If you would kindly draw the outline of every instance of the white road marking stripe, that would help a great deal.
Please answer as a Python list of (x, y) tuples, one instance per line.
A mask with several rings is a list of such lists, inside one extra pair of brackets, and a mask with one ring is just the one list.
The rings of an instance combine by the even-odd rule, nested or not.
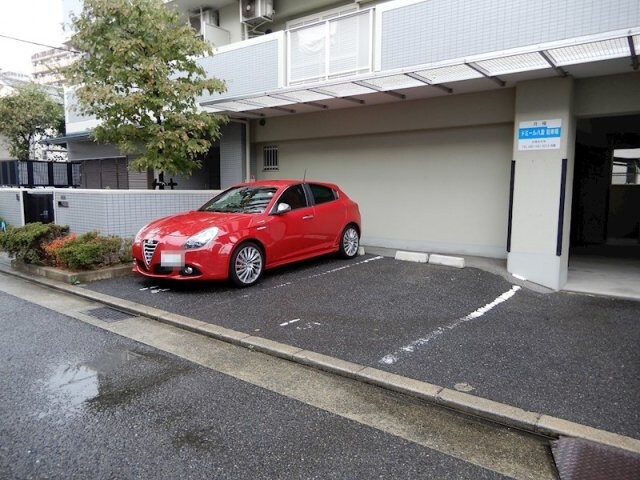
[(425, 345), (435, 338), (450, 330), (454, 329), (464, 323), (482, 316), (498, 305), (511, 298), (521, 287), (517, 286), (513, 286), (510, 290), (497, 297), (494, 301), (480, 308), (466, 316), (458, 319), (443, 327), (439, 327), (425, 336), (401, 348), (395, 352), (384, 356), (379, 362), (388, 365), (392, 365), (398, 362), (401, 357), (413, 353), (416, 349)]
[(301, 320), (299, 318), (287, 322), (281, 323), (280, 326), (286, 326), (297, 322)]
[(368, 263), (373, 261), (383, 259), (381, 258), (385, 258), (381, 256), (377, 256), (372, 258), (358, 262), (339, 267), (317, 274), (304, 278), (309, 279), (315, 278), (326, 275), (357, 266)]

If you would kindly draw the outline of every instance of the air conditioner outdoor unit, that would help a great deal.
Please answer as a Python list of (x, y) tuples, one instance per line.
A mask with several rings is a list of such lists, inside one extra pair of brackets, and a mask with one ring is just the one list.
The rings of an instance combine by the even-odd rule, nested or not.
[(242, 21), (245, 23), (254, 23), (266, 21), (271, 21), (273, 17), (273, 0), (241, 0), (241, 9)]

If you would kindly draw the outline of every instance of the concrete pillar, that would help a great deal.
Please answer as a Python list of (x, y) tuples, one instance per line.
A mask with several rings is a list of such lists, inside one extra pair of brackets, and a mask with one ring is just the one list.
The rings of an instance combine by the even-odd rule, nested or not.
[(567, 280), (575, 140), (575, 122), (572, 103), (574, 83), (572, 78), (553, 78), (523, 82), (516, 87), (516, 101), (512, 187), (512, 198), (508, 247), (508, 271), (534, 282), (558, 290), (563, 287)]

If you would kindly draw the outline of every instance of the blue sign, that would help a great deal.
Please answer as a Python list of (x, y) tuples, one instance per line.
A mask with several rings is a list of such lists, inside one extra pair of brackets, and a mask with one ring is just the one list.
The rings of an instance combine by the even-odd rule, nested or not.
[(559, 149), (562, 135), (561, 119), (554, 119), (552, 120), (543, 120), (520, 122), (518, 132), (518, 150), (540, 150)]

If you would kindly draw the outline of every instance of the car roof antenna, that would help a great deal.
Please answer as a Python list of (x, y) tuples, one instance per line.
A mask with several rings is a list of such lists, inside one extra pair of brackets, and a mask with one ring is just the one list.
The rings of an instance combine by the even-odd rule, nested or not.
[(303, 178), (303, 182), (302, 182), (303, 184), (307, 182), (306, 181), (307, 168), (305, 168)]

